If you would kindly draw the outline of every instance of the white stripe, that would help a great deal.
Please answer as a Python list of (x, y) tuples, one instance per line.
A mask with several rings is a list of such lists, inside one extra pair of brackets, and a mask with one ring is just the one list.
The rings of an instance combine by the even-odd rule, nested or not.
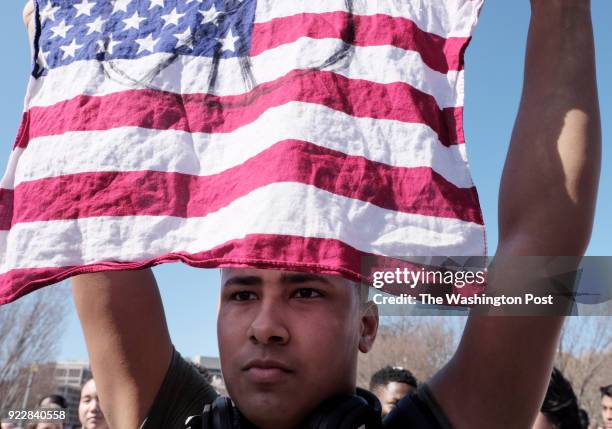
[(106, 261), (131, 261), (157, 257), (170, 252), (182, 251), (195, 253), (210, 249), (231, 240), (243, 238), (249, 234), (277, 234), (338, 239), (362, 251), (382, 255), (402, 257), (411, 256), (484, 255), (484, 226), (464, 221), (395, 212), (361, 201), (332, 194), (312, 186), (295, 183), (276, 183), (255, 190), (218, 211), (201, 218), (151, 217), (103, 217), (56, 221), (20, 223), (0, 235), (0, 247), (6, 259), (0, 267), (0, 275), (12, 269), (71, 266)]
[(437, 139), (436, 133), (427, 126), (391, 120), (379, 120), (355, 117), (320, 105), (298, 102), (293, 102), (265, 111), (256, 121), (230, 133), (190, 133), (172, 130), (151, 130), (134, 127), (126, 127), (102, 131), (72, 132), (33, 139), (21, 157), (16, 173), (15, 184), (54, 176), (97, 171), (140, 171), (147, 170), (177, 172), (200, 176), (213, 175), (238, 165), (282, 140), (293, 139), (311, 142), (329, 149), (399, 167), (431, 167), (448, 181), (462, 188), (473, 187), (466, 158), (465, 145), (442, 146)]
[[(213, 62), (211, 58), (180, 56), (171, 64), (157, 72), (159, 66), (170, 58), (169, 54), (155, 54), (140, 59), (130, 60), (116, 60), (111, 62), (81, 61), (49, 71), (48, 75), (33, 82), (29, 99), (30, 106), (48, 106), (83, 94), (92, 95), (105, 95), (130, 89), (151, 88), (181, 94), (204, 93), (219, 95), (235, 95), (245, 93), (252, 89), (245, 82), (239, 60), (235, 58), (220, 60), (214, 88), (208, 83)], [(355, 47), (353, 53), (344, 60), (321, 69), (334, 72), (353, 79), (361, 79), (384, 84), (402, 82), (434, 97), (441, 108), (463, 105), (463, 72), (452, 71), (447, 74), (440, 73), (429, 68), (422, 60), (418, 53), (389, 46), (372, 46), (368, 47)], [(259, 84), (273, 81), (292, 71), (319, 67), (342, 48), (343, 44), (339, 39), (321, 39), (302, 38), (294, 43), (283, 45), (251, 58), (253, 81)], [(385, 63), (389, 67), (381, 67)]]
[[(382, 14), (394, 17), (403, 17), (411, 20), (422, 30), (444, 37), (469, 37), (473, 30), (483, 0), (352, 0), (354, 15), (369, 15)], [(265, 22), (275, 18), (290, 16), (302, 13), (320, 13), (340, 11), (348, 11), (345, 0), (297, 0), (293, 1), (281, 0), (258, 0), (255, 22)]]

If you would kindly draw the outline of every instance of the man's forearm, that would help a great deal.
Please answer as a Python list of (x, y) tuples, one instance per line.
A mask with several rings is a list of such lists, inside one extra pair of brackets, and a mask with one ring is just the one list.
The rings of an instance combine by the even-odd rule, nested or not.
[(172, 353), (172, 349), (161, 300), (155, 279), (150, 269), (145, 270), (104, 272), (77, 276), (72, 279), (73, 296), (86, 340), (91, 365), (101, 399), (102, 408), (112, 429), (132, 429), (140, 426), (154, 399), (166, 373)]
[(532, 0), (532, 15), (527, 48), (523, 94), (502, 179), (499, 210), (500, 246), (511, 246), (514, 251), (527, 255), (581, 255), (589, 242), (593, 219), (600, 165), (600, 123), (595, 71), (594, 47), (589, 0)]
[[(595, 74), (594, 48), (589, 2), (584, 0), (533, 0), (525, 68), (525, 80), (521, 102), (502, 179), (499, 214), (500, 234), (495, 266), (490, 273), (489, 288), (493, 293), (502, 294), (506, 291), (513, 294), (533, 284), (535, 273), (544, 272), (540, 259), (524, 260), (529, 267), (516, 265), (519, 256), (582, 256), (589, 241), (593, 219), (600, 165), (600, 123)], [(530, 427), (537, 413), (547, 385), (562, 323), (563, 317), (519, 317), (473, 316), (468, 322), (459, 349), (451, 361), (431, 382), (434, 393), (457, 428), (486, 427), (507, 428)]]

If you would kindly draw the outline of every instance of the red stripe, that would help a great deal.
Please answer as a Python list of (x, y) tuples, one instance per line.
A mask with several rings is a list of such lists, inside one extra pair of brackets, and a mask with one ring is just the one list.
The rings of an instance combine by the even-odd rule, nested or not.
[(229, 132), (253, 122), (268, 109), (294, 101), (299, 101), (323, 105), (354, 116), (426, 124), (437, 133), (441, 142), (446, 145), (464, 142), (456, 117), (461, 119), (463, 108), (439, 109), (435, 98), (404, 83), (381, 84), (363, 80), (350, 79), (332, 72), (314, 71), (293, 71), (278, 80), (260, 85), (248, 94), (221, 97), (202, 94), (183, 95), (151, 90), (131, 90), (103, 96), (90, 96), (84, 95), (47, 107), (33, 107), (30, 111), (30, 138), (48, 135), (56, 135), (71, 131), (105, 130), (123, 126), (136, 126), (154, 129), (172, 129), (190, 132)]
[(103, 262), (82, 266), (54, 268), (16, 269), (0, 275), (0, 305), (11, 302), (28, 293), (78, 274), (106, 271), (147, 268), (161, 263), (182, 261), (192, 266), (204, 268), (238, 267), (268, 269), (278, 269), (313, 272), (331, 275), (339, 275), (354, 281), (363, 281), (370, 274), (361, 272), (362, 264), (367, 260), (369, 267), (406, 267), (414, 269), (415, 265), (396, 259), (375, 255), (360, 251), (339, 240), (280, 235), (265, 235), (250, 235), (244, 238), (227, 242), (210, 250), (194, 254), (182, 252), (170, 253), (148, 260), (132, 262)]
[(0, 188), (0, 230), (9, 230), (12, 224), (14, 203), (14, 190), (8, 189)]
[(23, 112), (22, 117), (15, 141), (13, 149), (20, 147), (25, 148), (28, 142), (29, 128), (29, 119), (30, 117), (29, 112)]
[(475, 188), (458, 188), (428, 167), (410, 168), (393, 167), (317, 146), (307, 142), (288, 140), (277, 144), (239, 165), (218, 174), (203, 177), (183, 174), (152, 171), (122, 172), (99, 172), (68, 175), (21, 183), (15, 190), (13, 223), (104, 216), (135, 216), (139, 215), (188, 217), (201, 217), (218, 210), (254, 190), (278, 182), (294, 182), (312, 185), (335, 194), (368, 202), (389, 210), (462, 220), (483, 224)]
[(303, 13), (286, 17), (276, 18), (266, 22), (254, 24), (250, 55), (254, 56), (281, 45), (294, 42), (303, 36), (316, 39), (335, 38), (356, 46), (370, 46), (391, 45), (399, 48), (418, 52), (428, 66), (432, 69), (445, 74), (450, 70), (463, 70), (463, 51), (469, 42), (469, 38), (450, 37), (446, 38), (421, 30), (414, 22), (408, 19), (380, 14), (368, 16), (353, 15), (346, 12), (339, 11), (324, 13)]

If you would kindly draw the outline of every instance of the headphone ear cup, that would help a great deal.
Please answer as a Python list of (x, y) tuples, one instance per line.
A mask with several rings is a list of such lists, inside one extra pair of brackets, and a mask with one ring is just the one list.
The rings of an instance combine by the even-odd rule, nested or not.
[(204, 413), (203, 425), (203, 429), (240, 429), (240, 423), (237, 411), (233, 405), (232, 401), (228, 397), (220, 396), (211, 404), (207, 406), (209, 411)]

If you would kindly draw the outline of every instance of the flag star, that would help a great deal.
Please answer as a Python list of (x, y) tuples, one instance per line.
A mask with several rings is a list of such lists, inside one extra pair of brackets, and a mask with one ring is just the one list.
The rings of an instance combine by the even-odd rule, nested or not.
[(90, 16), (91, 14), (91, 9), (97, 4), (93, 3), (90, 3), (89, 0), (84, 0), (79, 4), (74, 4), (74, 7), (77, 9), (78, 13), (77, 11), (76, 17), (80, 16), (81, 15), (85, 15)]
[(130, 4), (132, 0), (115, 0), (115, 2), (113, 8), (113, 13), (120, 11), (127, 12), (128, 5)]
[(190, 27), (187, 27), (184, 32), (179, 34), (179, 33), (172, 35), (178, 40), (177, 45), (180, 46), (184, 46), (190, 48), (188, 49), (193, 49), (193, 35)]
[(162, 19), (167, 23), (164, 25), (168, 25), (173, 24), (177, 26), (178, 26), (179, 20), (181, 18), (186, 14), (180, 14), (178, 13), (176, 8), (171, 11), (171, 12), (167, 14), (162, 16)]
[(52, 6), (52, 2), (49, 2), (41, 12), (42, 17), (48, 19), (55, 21), (55, 13), (61, 8), (58, 6)]
[(74, 27), (66, 25), (66, 21), (64, 19), (62, 22), (51, 28), (53, 35), (52, 37), (57, 37), (66, 38), (67, 34), (67, 32), (71, 30)]
[(69, 46), (61, 46), (60, 49), (64, 52), (65, 56), (66, 59), (70, 57), (74, 57), (77, 50), (81, 48), (84, 45), (78, 45), (76, 42), (76, 37)]
[(151, 5), (150, 5), (149, 9), (151, 9), (156, 6), (164, 7), (164, 0), (149, 0), (151, 1)]
[(151, 53), (155, 52), (154, 51), (154, 47), (158, 40), (158, 39), (153, 38), (153, 34), (149, 34), (146, 38), (137, 39), (136, 42), (139, 46), (138, 50), (137, 55), (141, 53), (141, 52), (148, 51)]
[(232, 29), (231, 28), (227, 35), (223, 38), (217, 39), (221, 44), (221, 52), (226, 51), (234, 51), (236, 50), (235, 45), (236, 41), (240, 39), (240, 37), (234, 36), (233, 35)]
[(138, 30), (141, 22), (147, 19), (139, 16), (137, 12), (133, 12), (135, 13), (129, 18), (123, 19), (123, 21), (126, 25), (125, 29), (123, 30), (127, 30), (131, 28)]
[(105, 21), (99, 16), (98, 16), (95, 21), (94, 21), (90, 23), (86, 24), (89, 29), (87, 35), (93, 34), (95, 32), (102, 33), (102, 31), (103, 25)]
[(202, 22), (203, 24), (216, 21), (220, 14), (222, 13), (218, 11), (213, 3), (210, 9), (203, 11), (198, 12), (203, 16), (203, 20)]

